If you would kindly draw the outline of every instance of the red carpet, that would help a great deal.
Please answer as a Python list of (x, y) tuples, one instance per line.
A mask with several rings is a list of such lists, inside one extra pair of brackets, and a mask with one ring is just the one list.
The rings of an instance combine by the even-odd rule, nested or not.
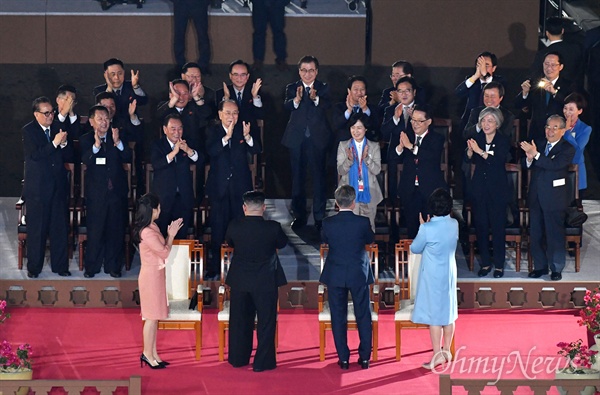
[[(419, 367), (431, 356), (428, 330), (403, 330), (402, 360), (396, 363), (393, 314), (384, 314), (381, 319), (379, 361), (373, 362), (369, 370), (361, 370), (356, 363), (357, 332), (351, 331), (349, 337), (352, 354), (350, 371), (343, 371), (338, 368), (332, 335), (328, 333), (327, 360), (320, 363), (318, 356), (318, 327), (316, 313), (301, 311), (280, 314), (278, 369), (256, 374), (249, 368), (235, 369), (225, 362), (218, 362), (216, 311), (209, 311), (204, 318), (202, 360), (195, 362), (193, 349), (194, 337), (192, 331), (159, 331), (159, 352), (162, 358), (172, 363), (167, 369), (155, 371), (138, 366), (141, 350), (141, 321), (137, 309), (67, 309), (9, 308), (12, 316), (0, 329), (0, 338), (16, 343), (27, 342), (34, 346), (34, 379), (126, 379), (133, 375), (142, 375), (143, 394), (411, 394), (425, 395), (438, 393), (438, 376)], [(456, 343), (460, 359), (448, 368), (453, 377), (496, 377), (500, 369), (503, 378), (524, 377), (523, 368), (532, 378), (531, 367), (537, 357), (549, 357), (556, 364), (556, 342), (585, 338), (585, 331), (577, 325), (574, 311), (481, 311), (459, 313)], [(486, 357), (490, 357), (477, 367), (472, 357)], [(536, 378), (551, 378), (554, 373), (544, 370)]]

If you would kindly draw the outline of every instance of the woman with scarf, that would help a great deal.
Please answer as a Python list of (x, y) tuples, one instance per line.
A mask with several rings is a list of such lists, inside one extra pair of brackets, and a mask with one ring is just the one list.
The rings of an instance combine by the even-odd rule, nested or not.
[(356, 192), (356, 204), (353, 212), (358, 215), (369, 217), (373, 231), (375, 232), (375, 218), (378, 204), (384, 199), (377, 178), (381, 170), (381, 157), (379, 143), (365, 139), (369, 121), (366, 115), (358, 113), (352, 115), (348, 121), (348, 125), (352, 138), (339, 143), (337, 154), (337, 169), (339, 177), (339, 185), (347, 184), (353, 186)]

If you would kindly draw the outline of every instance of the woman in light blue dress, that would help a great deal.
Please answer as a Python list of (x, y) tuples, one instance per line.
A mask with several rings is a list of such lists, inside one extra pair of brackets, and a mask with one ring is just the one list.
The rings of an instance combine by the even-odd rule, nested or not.
[(452, 198), (446, 190), (440, 188), (435, 190), (428, 200), (428, 210), (434, 216), (426, 221), (421, 218), (421, 224), (417, 235), (410, 247), (411, 253), (422, 254), (412, 321), (416, 323), (429, 325), (430, 336), (433, 349), (433, 356), (429, 363), (422, 364), (424, 368), (431, 369), (451, 359), (449, 351), (454, 333), (454, 323), (458, 316), (456, 291), (457, 273), (455, 255), (458, 238), (458, 222), (450, 216), (452, 208)]

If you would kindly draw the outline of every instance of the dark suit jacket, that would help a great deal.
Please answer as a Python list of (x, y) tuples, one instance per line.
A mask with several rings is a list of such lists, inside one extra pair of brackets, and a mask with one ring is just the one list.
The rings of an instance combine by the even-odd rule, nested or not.
[[(192, 174), (190, 170), (190, 165), (196, 163), (203, 163), (201, 151), (197, 151), (199, 157), (197, 162), (193, 162), (186, 154), (180, 150), (175, 160), (168, 163), (166, 157), (172, 150), (166, 135), (160, 139), (155, 141), (152, 147), (151, 160), (154, 172), (152, 191), (158, 195), (161, 203), (165, 207), (171, 207), (178, 191), (181, 197), (183, 205), (188, 209), (192, 209), (194, 204), (194, 196)], [(199, 168), (198, 170), (202, 171), (204, 168)]]
[(25, 180), (23, 193), (25, 197), (37, 198), (38, 199), (50, 198), (53, 191), (67, 198), (69, 189), (68, 178), (68, 173), (64, 166), (64, 163), (73, 162), (73, 142), (68, 134), (68, 142), (65, 148), (56, 147), (51, 143), (54, 136), (59, 132), (60, 126), (59, 122), (54, 122), (50, 127), (50, 141), (49, 143), (42, 127), (34, 120), (23, 127), (22, 131), (23, 135), (24, 158), (25, 164)]
[[(536, 160), (534, 159), (530, 168), (531, 172), (531, 178), (529, 188), (528, 200), (529, 206), (536, 200), (538, 200), (543, 210), (555, 211), (564, 210), (571, 204), (566, 185), (567, 179), (568, 167), (572, 162), (575, 152), (575, 148), (567, 141), (561, 138), (548, 154), (548, 156), (543, 155), (548, 140), (542, 139), (535, 141), (540, 157)], [(525, 156), (523, 162), (526, 170), (526, 158)]]
[(317, 80), (314, 81), (313, 87), (317, 92), (319, 99), (319, 103), (316, 107), (313, 101), (310, 100), (305, 91), (302, 99), (297, 109), (294, 106), (293, 100), (296, 96), (297, 87), (303, 86), (302, 80), (287, 85), (284, 104), (284, 108), (291, 112), (287, 126), (282, 139), (282, 144), (289, 148), (299, 148), (305, 137), (306, 128), (308, 127), (310, 131), (310, 138), (318, 149), (325, 149), (331, 141), (331, 130), (327, 118), (327, 111), (331, 105), (330, 100), (330, 90), (327, 84)]
[(234, 128), (233, 136), (229, 141), (232, 143), (223, 147), (222, 140), (226, 133), (221, 123), (211, 127), (208, 129), (207, 150), (210, 157), (210, 169), (206, 185), (207, 193), (210, 199), (219, 199), (225, 196), (230, 182), (234, 183), (235, 192), (240, 196), (245, 192), (253, 189), (252, 184), (251, 174), (248, 163), (248, 154), (256, 154), (260, 153), (262, 149), (260, 139), (255, 130), (251, 130), (251, 135), (255, 144), (251, 147), (244, 140), (242, 127), (240, 119)]
[[(441, 170), (441, 157), (444, 144), (444, 137), (430, 129), (427, 134), (422, 140), (416, 156), (415, 156), (412, 151), (405, 148), (400, 156), (400, 161), (403, 165), (403, 169), (398, 188), (398, 192), (401, 199), (404, 202), (411, 198), (415, 185), (415, 179), (418, 175), (419, 188), (423, 196), (427, 197), (436, 189), (440, 187), (446, 188), (447, 186), (444, 180), (444, 176)], [(411, 142), (416, 142), (415, 135), (412, 131), (407, 135)]]
[[(147, 104), (148, 100), (148, 95), (140, 96), (135, 93), (132, 85), (131, 81), (127, 80), (123, 84), (121, 90), (121, 94), (118, 96), (115, 95), (116, 117), (127, 119), (129, 118), (128, 112), (129, 108), (129, 104), (135, 99), (138, 106)], [(95, 97), (98, 93), (105, 92), (107, 88), (107, 83), (97, 86), (93, 90), (93, 96)]]
[(350, 211), (341, 211), (337, 214), (323, 219), (323, 226), (321, 234), (323, 243), (329, 244), (329, 252), (319, 281), (331, 287), (346, 287), (350, 288), (373, 283), (374, 279), (365, 245), (373, 242), (374, 235), (368, 218), (356, 215)]
[[(345, 102), (339, 102), (334, 105), (332, 113), (332, 122), (335, 133), (335, 145), (336, 151), (339, 142), (351, 139), (352, 138), (348, 124), (348, 120), (346, 119), (345, 114), (347, 107)], [(367, 129), (366, 138), (372, 141), (378, 141), (378, 133), (379, 126), (377, 118), (377, 112), (374, 106), (369, 106), (370, 114), (368, 117), (369, 123), (365, 125)], [(362, 113), (361, 108), (357, 112)]]
[(409, 119), (406, 125), (404, 115), (401, 115), (398, 125), (394, 124), (393, 117), (397, 104), (386, 108), (384, 116), (384, 121), (381, 127), (381, 141), (388, 142), (387, 155), (388, 163), (398, 163), (399, 159), (394, 149), (398, 146), (401, 132), (413, 133), (412, 126)]
[[(94, 132), (87, 133), (80, 138), (80, 146), (82, 154), (81, 162), (87, 166), (85, 178), (85, 193), (86, 199), (99, 201), (103, 199), (108, 193), (109, 178), (112, 184), (114, 193), (119, 196), (126, 198), (128, 194), (128, 185), (126, 173), (123, 167), (123, 163), (130, 163), (132, 158), (132, 151), (123, 140), (124, 149), (121, 151), (115, 146), (112, 137), (112, 132), (109, 130), (106, 135), (106, 144), (94, 155), (92, 147), (94, 144)], [(97, 163), (100, 158), (104, 158), (106, 162), (104, 165)]]
[[(467, 100), (464, 111), (461, 117), (464, 123), (468, 120), (472, 109), (483, 105), (483, 88), (480, 78), (469, 88), (467, 88), (466, 83), (467, 79), (471, 76), (467, 76), (464, 81), (459, 84), (455, 89), (455, 95), (460, 98), (466, 98)], [(504, 77), (496, 75), (492, 75), (492, 81), (497, 82), (504, 83)]]
[[(545, 138), (544, 128), (547, 118), (552, 115), (556, 114), (563, 115), (564, 98), (573, 91), (573, 84), (562, 77), (559, 77), (554, 86), (558, 91), (555, 96), (550, 95), (547, 105), (546, 102), (546, 91), (536, 86), (536, 80), (531, 80), (532, 86), (527, 99), (523, 99), (521, 91), (517, 96), (515, 100), (516, 107), (520, 109), (524, 107), (528, 107), (531, 113), (531, 122), (529, 132), (527, 139), (529, 141)], [(526, 136), (522, 135), (520, 139), (524, 140)]]
[(579, 83), (583, 76), (584, 60), (584, 51), (583, 47), (580, 43), (572, 41), (566, 41), (564, 40), (553, 44), (545, 48), (540, 49), (536, 54), (530, 69), (530, 76), (538, 79), (543, 76), (543, 63), (544, 59), (549, 52), (558, 52), (561, 56), (564, 67), (560, 75), (568, 80)]
[[(471, 111), (468, 122), (463, 132), (463, 138), (465, 141), (479, 134), (476, 129), (478, 122), (479, 116), (482, 110), (487, 107), (483, 106), (472, 109)], [(512, 141), (513, 130), (514, 114), (504, 107), (500, 105), (500, 109), (504, 118), (504, 120), (498, 131), (503, 135), (509, 139), (509, 141)]]
[[(510, 145), (508, 138), (500, 133), (496, 133), (492, 142), (490, 149), (494, 154), (488, 154), (487, 160), (479, 155), (474, 153), (470, 161), (475, 165), (475, 170), (471, 179), (472, 197), (477, 200), (482, 199), (491, 199), (499, 204), (507, 204), (510, 194), (505, 168), (505, 164), (508, 160)], [(481, 132), (474, 138), (480, 148), (485, 149), (486, 138), (484, 133)]]
[[(251, 92), (252, 84), (247, 83), (242, 94), (242, 103), (239, 109), (239, 113), (238, 122), (250, 122), (253, 130), (256, 129), (258, 134), (258, 130), (257, 119), (264, 119), (264, 101), (263, 103), (263, 107), (254, 107), (252, 94)], [(215, 97), (217, 105), (223, 100), (224, 94), (223, 87), (215, 92)], [(233, 85), (229, 83), (228, 88), (231, 100), (237, 101), (237, 97)]]
[(206, 151), (205, 143), (206, 139), (206, 130), (211, 119), (211, 108), (206, 104), (199, 106), (192, 100), (183, 108), (181, 114), (175, 107), (171, 108), (168, 107), (168, 101), (163, 102), (158, 106), (157, 115), (161, 122), (170, 114), (180, 114), (183, 125), (183, 133), (182, 137), (190, 147), (200, 152), (204, 155)]
[[(379, 121), (382, 122), (385, 112), (390, 105), (390, 93), (397, 88), (394, 87), (389, 87), (383, 90), (378, 104), (378, 113)], [(417, 94), (415, 97), (415, 103), (421, 105), (425, 105), (427, 102), (427, 92), (422, 87), (418, 86), (415, 89), (417, 90)], [(397, 103), (391, 106), (394, 107), (398, 104)]]
[(266, 220), (258, 216), (247, 216), (233, 220), (228, 226), (225, 238), (226, 242), (235, 249), (230, 267), (226, 279), (226, 284), (238, 291), (251, 291), (270, 290), (276, 287), (287, 284), (286, 278), (277, 255), (277, 249), (284, 248), (288, 241), (279, 223), (271, 220)]
[(68, 113), (63, 122), (59, 121), (59, 116), (58, 109), (54, 109), (54, 120), (59, 124), (59, 128), (67, 132), (71, 140), (79, 140), (80, 135), (82, 134), (81, 131), (80, 117), (76, 113), (76, 119), (72, 124), (71, 122)]

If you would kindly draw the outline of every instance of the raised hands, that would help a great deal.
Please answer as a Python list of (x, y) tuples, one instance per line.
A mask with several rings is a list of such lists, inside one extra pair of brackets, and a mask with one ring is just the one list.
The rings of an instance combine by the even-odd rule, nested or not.
[(54, 136), (53, 140), (53, 144), (57, 147), (65, 143), (67, 139), (67, 132), (60, 129), (58, 133)]
[(317, 97), (317, 90), (316, 90), (313, 85), (313, 89), (312, 87), (309, 94), (309, 98), (313, 101), (315, 101)]
[(368, 154), (368, 144), (366, 144), (366, 139), (363, 141), (365, 141), (364, 148), (363, 146), (362, 160), (365, 160), (367, 158)]
[(467, 148), (470, 152), (471, 150), (471, 156), (473, 152), (479, 154), (481, 154), (483, 151), (478, 145), (476, 141), (472, 138), (467, 140)]
[(131, 82), (134, 89), (139, 87), (139, 70), (138, 70), (134, 72), (134, 70), (131, 70)]
[(302, 85), (300, 85), (299, 87), (298, 85), (296, 92), (296, 96), (294, 99), (294, 101), (298, 104), (300, 104), (304, 90)]
[(258, 95), (258, 93), (262, 85), (262, 79), (260, 78), (258, 78), (252, 85), (251, 93), (253, 98), (256, 98)]
[(427, 215), (427, 219), (425, 220), (423, 219), (422, 214), (423, 213), (419, 213), (419, 220), (420, 224), (422, 224), (430, 221), (430, 215)]
[(531, 89), (531, 81), (528, 79), (521, 84), (522, 92), (523, 96), (524, 96), (528, 95)]
[(120, 143), (119, 133), (119, 129), (117, 128), (112, 128), (112, 136), (115, 147), (116, 146)]
[(250, 122), (244, 122), (242, 123), (243, 127), (243, 136), (245, 141), (248, 142), (253, 137), (250, 135), (251, 127)]
[(408, 136), (405, 132), (401, 132), (400, 137), (400, 145), (402, 145), (402, 146), (412, 150), (414, 147), (414, 146), (410, 141), (409, 137)]
[(226, 83), (224, 81), (223, 84), (223, 95), (224, 93), (223, 99), (225, 100), (229, 100), (230, 98), (230, 94), (229, 89)]
[(169, 237), (169, 238), (174, 239), (180, 229), (182, 228), (183, 224), (183, 218), (179, 218), (171, 222), (167, 229), (167, 233)]
[(130, 119), (135, 119), (136, 115), (137, 100), (135, 98), (129, 105), (128, 110), (128, 114), (129, 112)]
[(179, 100), (179, 95), (175, 89), (173, 83), (169, 81), (169, 97), (170, 99), (168, 105), (169, 108), (173, 108), (175, 105)]
[(367, 101), (367, 96), (363, 96), (358, 99), (358, 104), (364, 114), (366, 112), (368, 108)]
[(530, 163), (532, 161), (534, 157), (538, 154), (537, 148), (535, 143), (532, 139), (531, 143), (530, 143), (526, 141), (521, 142), (520, 145), (521, 149), (526, 153), (527, 159)]

